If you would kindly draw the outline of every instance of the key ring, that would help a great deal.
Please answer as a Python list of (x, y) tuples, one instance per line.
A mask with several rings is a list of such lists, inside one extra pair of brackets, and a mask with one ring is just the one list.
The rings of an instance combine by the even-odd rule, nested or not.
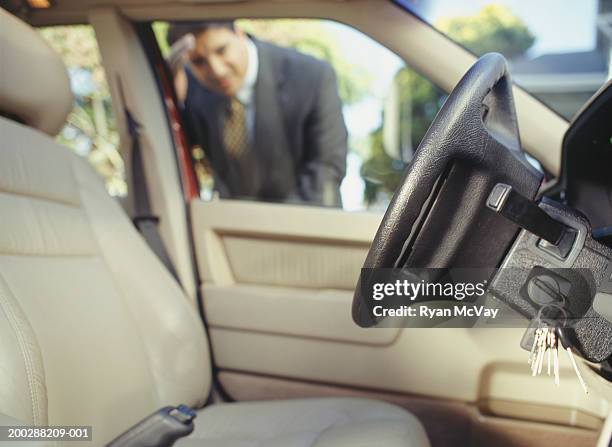
[[(545, 322), (550, 326), (558, 326), (559, 318), (554, 316), (548, 316), (544, 314), (545, 309), (552, 308), (557, 311), (561, 313), (563, 318), (563, 322), (562, 327), (566, 327), (568, 320), (568, 315), (566, 310), (560, 305), (556, 303), (548, 303), (542, 306), (541, 306), (536, 315), (537, 321), (541, 321)], [(550, 323), (556, 323), (554, 324), (548, 324)]]

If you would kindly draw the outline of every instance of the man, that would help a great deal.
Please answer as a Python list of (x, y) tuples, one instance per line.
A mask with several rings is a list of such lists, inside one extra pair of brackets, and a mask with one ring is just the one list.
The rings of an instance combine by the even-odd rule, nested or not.
[(175, 78), (178, 99), (184, 104), (186, 120), (194, 141), (202, 147), (214, 171), (215, 187), (221, 197), (252, 198), (269, 201), (302, 201), (331, 206), (340, 206), (339, 185), (345, 173), (347, 146), (347, 132), (343, 119), (334, 71), (327, 63), (295, 51), (253, 39), (229, 22), (174, 23), (169, 29), (168, 38), (171, 49), (170, 63), (177, 68)]

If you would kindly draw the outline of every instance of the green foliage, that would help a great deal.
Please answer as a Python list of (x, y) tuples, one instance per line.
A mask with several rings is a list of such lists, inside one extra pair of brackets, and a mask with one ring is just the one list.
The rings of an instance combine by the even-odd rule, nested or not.
[(73, 26), (59, 26), (40, 28), (40, 33), (55, 51), (59, 53), (68, 69), (82, 68), (90, 72), (97, 88), (95, 93), (101, 97), (108, 97), (109, 93), (104, 71), (101, 60), (94, 31), (92, 27), (88, 25), (75, 25)]
[(402, 127), (409, 127), (410, 142), (403, 142), (404, 145), (409, 144), (415, 151), (440, 108), (446, 95), (445, 93), (428, 80), (410, 68), (404, 67), (395, 75), (394, 82), (397, 83), (400, 100)]
[[(402, 132), (404, 138), (400, 138), (400, 144), (412, 150), (416, 149), (442, 104), (445, 94), (429, 81), (408, 67), (403, 67), (396, 75), (393, 82), (397, 83), (400, 100), (400, 116)], [(368, 159), (362, 165), (361, 174), (366, 184), (364, 199), (369, 206), (379, 202), (381, 192), (389, 197), (395, 190), (401, 181), (405, 165), (402, 161), (393, 159), (385, 152), (382, 136), (382, 127), (371, 133), (370, 139), (371, 147), (371, 153)]]
[(380, 194), (385, 193), (391, 194), (400, 182), (404, 168), (404, 163), (391, 159), (384, 149), (382, 135), (382, 128), (379, 128), (370, 135), (370, 141), (371, 155), (363, 164), (361, 168), (361, 175), (365, 183), (364, 200), (369, 205), (377, 203), (381, 199)]
[(152, 28), (161, 53), (163, 57), (167, 57), (169, 53), (170, 49), (167, 40), (167, 35), (169, 26), (168, 22), (157, 21), (152, 24)]
[(40, 33), (56, 52), (60, 54), (69, 71), (89, 74), (93, 84), (90, 93), (75, 96), (74, 109), (69, 114), (66, 125), (56, 138), (60, 143), (87, 157), (89, 161), (104, 179), (109, 192), (114, 195), (125, 195), (127, 191), (123, 161), (119, 152), (119, 136), (112, 113), (110, 94), (93, 29), (90, 25), (79, 25), (75, 26), (59, 26), (40, 29)]
[[(484, 7), (477, 15), (443, 20), (439, 23), (438, 28), (459, 43), (478, 55), (493, 51), (499, 52), (510, 58), (523, 54), (536, 40), (524, 23), (506, 8), (498, 5), (490, 5)], [(401, 128), (402, 135), (409, 135), (409, 141), (400, 140), (402, 145), (416, 149), (442, 104), (445, 94), (434, 85), (410, 68), (406, 67), (400, 70), (395, 77), (399, 93)], [(397, 162), (386, 154), (383, 146), (381, 128), (372, 133), (371, 143), (372, 147), (371, 155), (362, 165), (362, 175), (366, 182), (366, 200), (368, 204), (374, 204), (381, 192), (391, 195), (399, 185), (401, 178), (397, 173)]]
[(510, 59), (522, 54), (534, 44), (535, 38), (524, 23), (506, 7), (501, 5), (487, 5), (481, 9), (478, 15), (458, 17), (442, 20), (436, 25), (440, 30), (475, 54), (480, 55), (493, 51), (501, 53)]

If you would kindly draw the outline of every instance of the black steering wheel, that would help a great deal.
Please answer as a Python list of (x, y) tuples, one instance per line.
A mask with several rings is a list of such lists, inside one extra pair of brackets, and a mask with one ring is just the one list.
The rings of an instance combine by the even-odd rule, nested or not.
[[(525, 197), (534, 199), (543, 175), (530, 165), (521, 151), (511, 83), (504, 57), (493, 52), (480, 58), (461, 79), (442, 107), (419, 146), (413, 159), (407, 168), (400, 186), (396, 191), (373, 241), (364, 265), (366, 269), (387, 268), (493, 268), (499, 266), (518, 231), (518, 227), (486, 207), (486, 200), (496, 183), (508, 184)], [(361, 287), (362, 275), (353, 299), (353, 320), (361, 326), (368, 327), (378, 323), (370, 313)]]

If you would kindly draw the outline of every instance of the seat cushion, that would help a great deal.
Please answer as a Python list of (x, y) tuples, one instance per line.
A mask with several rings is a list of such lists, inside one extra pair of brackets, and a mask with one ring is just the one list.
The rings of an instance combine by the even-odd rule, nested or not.
[(184, 447), (334, 447), (364, 447), (368, 446), (403, 447), (416, 447), (429, 446), (429, 441), (422, 426), (415, 417), (397, 406), (372, 400), (352, 398), (323, 398), (261, 402), (234, 403), (213, 405), (199, 412), (193, 434), (179, 441), (176, 445)]

